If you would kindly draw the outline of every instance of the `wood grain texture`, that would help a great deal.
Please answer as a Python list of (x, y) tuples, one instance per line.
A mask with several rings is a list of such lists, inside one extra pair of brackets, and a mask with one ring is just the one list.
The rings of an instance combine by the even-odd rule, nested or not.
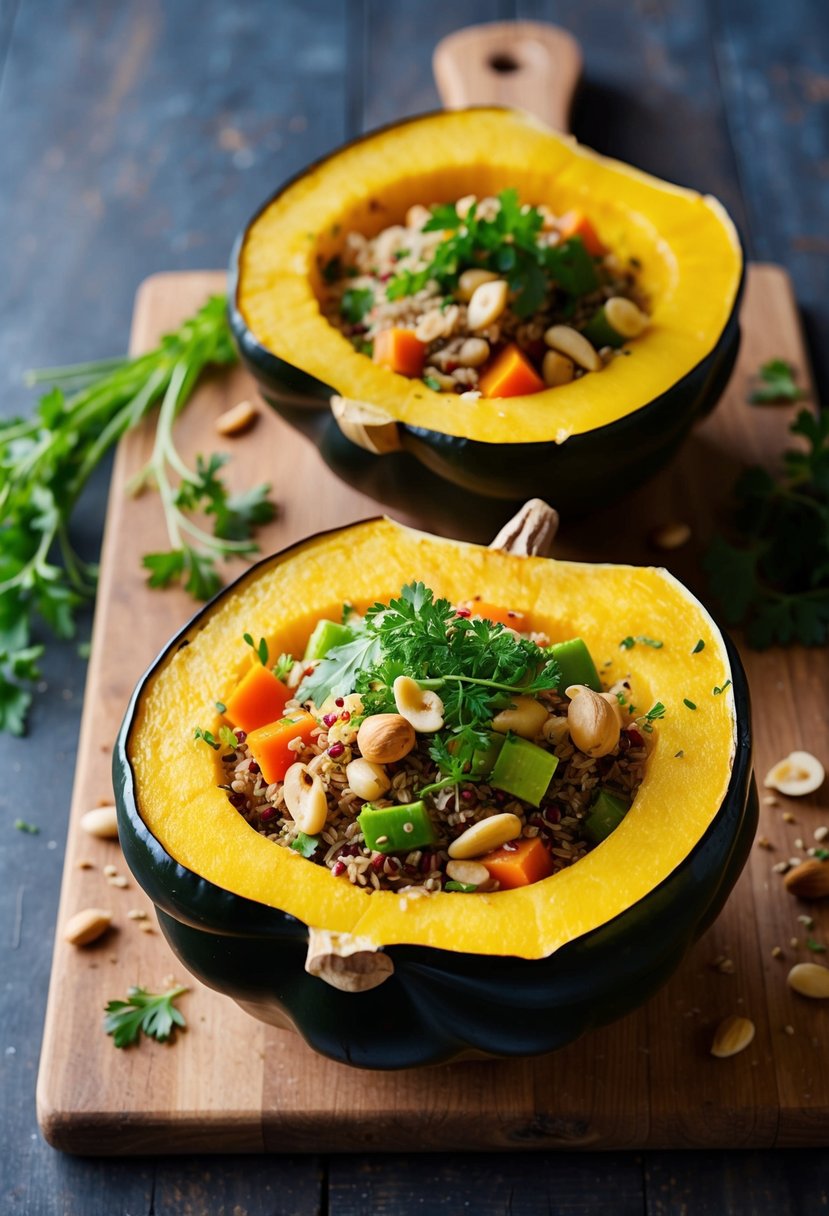
[[(786, 945), (787, 962), (806, 955), (788, 948), (799, 909), (769, 867), (794, 849), (793, 833), (807, 834), (829, 817), (826, 790), (797, 806), (798, 825), (783, 824), (780, 807), (764, 807), (763, 833), (779, 842), (777, 853), (757, 849), (722, 917), (664, 989), (637, 1013), (542, 1061), (468, 1063), (394, 1074), (363, 1074), (314, 1056), (294, 1035), (255, 1023), (229, 1001), (196, 985), (181, 1003), (190, 1027), (175, 1044), (118, 1052), (104, 1035), (89, 1033), (105, 1000), (136, 982), (151, 986), (181, 972), (159, 934), (143, 934), (125, 911), (150, 905), (133, 883), (124, 891), (106, 887), (100, 867), (120, 861), (117, 845), (84, 838), (76, 823), (83, 810), (110, 796), (109, 765), (112, 738), (136, 677), (193, 606), (182, 592), (150, 593), (143, 583), (139, 554), (165, 542), (155, 497), (126, 498), (123, 487), (149, 454), (152, 427), (146, 426), (122, 443), (114, 471), (59, 921), (90, 903), (112, 908), (118, 930), (82, 951), (57, 941), (38, 1091), (41, 1122), (50, 1141), (75, 1152), (373, 1150), (693, 1147), (821, 1143), (829, 1116), (829, 1065), (816, 1046), (826, 1011), (787, 992), (784, 966), (770, 956), (774, 944)], [(778, 453), (792, 410), (746, 406), (749, 373), (773, 353), (791, 359), (807, 384), (808, 370), (788, 281), (776, 267), (754, 267), (750, 273), (743, 316), (746, 337), (739, 367), (722, 406), (695, 432), (672, 467), (630, 497), (623, 512), (613, 509), (565, 531), (555, 546), (558, 557), (654, 561), (646, 539), (654, 523), (686, 518), (695, 520), (694, 542), (669, 556), (669, 565), (690, 582), (698, 581), (698, 560), (737, 463)], [(206, 382), (178, 424), (184, 453), (224, 448), (233, 455), (229, 480), (241, 487), (251, 461), (275, 483), (281, 511), (262, 537), (265, 548), (279, 548), (312, 531), (378, 513), (378, 479), (359, 461), (347, 484), (336, 473), (346, 463), (325, 446), (326, 416), (316, 440), (264, 408), (253, 431), (237, 440), (221, 442), (212, 425), (218, 414), (252, 390), (239, 369)], [(752, 686), (777, 692), (755, 700), (758, 768), (762, 774), (781, 753), (827, 735), (822, 655), (794, 650), (745, 655)], [(158, 275), (143, 285), (137, 303), (132, 347), (142, 350), (223, 282), (217, 274)], [(707, 1054), (715, 1024), (733, 1011), (753, 1018), (758, 1035), (747, 1052), (724, 1062)], [(423, 522), (422, 488), (416, 478), (397, 488), (394, 515)], [(455, 529), (485, 540), (495, 529), (468, 500)], [(431, 502), (429, 515), (446, 525), (459, 502), (452, 496)], [(723, 974), (711, 964), (724, 955), (734, 962), (734, 974)], [(96, 863), (94, 869), (78, 870), (81, 855)], [(817, 920), (816, 937), (829, 927)]]

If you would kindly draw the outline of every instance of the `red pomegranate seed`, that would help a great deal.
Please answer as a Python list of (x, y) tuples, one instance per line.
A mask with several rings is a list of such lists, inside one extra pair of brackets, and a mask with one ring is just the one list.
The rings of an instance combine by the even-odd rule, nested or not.
[(234, 732), (239, 743), (244, 743), (247, 736), (245, 731), (237, 728)]
[(323, 724), (328, 728), (334, 725), (337, 720), (338, 715), (334, 713), (328, 713), (323, 716)]
[(476, 796), (474, 791), (468, 788), (464, 788), (461, 792), (461, 796), (463, 800), (468, 801), (472, 801)]
[(640, 747), (644, 746), (644, 739), (639, 730), (633, 727), (627, 729), (625, 733), (628, 735), (631, 743), (634, 747)]
[(340, 708), (342, 708), (344, 704), (344, 698), (338, 697), (335, 701), (335, 705)]
[(351, 715), (349, 711), (345, 711), (339, 715), (341, 721), (346, 722), (350, 721)]
[(309, 677), (313, 674), (314, 670), (314, 666), (310, 666), (305, 668), (303, 672), (304, 676)]
[(345, 872), (347, 866), (340, 860), (336, 860), (331, 869), (331, 871), (334, 876), (338, 876)]
[(377, 872), (382, 871), (385, 860), (385, 856), (381, 853), (375, 853), (372, 857), (370, 865), (374, 871)]
[(455, 608), (455, 615), (462, 618), (470, 618), (472, 614), (471, 610), (467, 608)]
[(272, 819), (276, 814), (275, 808), (271, 807), (267, 807), (260, 812), (260, 817), (261, 821), (266, 822)]
[(336, 742), (328, 748), (328, 755), (332, 758), (337, 758), (343, 754), (345, 750), (344, 744), (340, 742)]

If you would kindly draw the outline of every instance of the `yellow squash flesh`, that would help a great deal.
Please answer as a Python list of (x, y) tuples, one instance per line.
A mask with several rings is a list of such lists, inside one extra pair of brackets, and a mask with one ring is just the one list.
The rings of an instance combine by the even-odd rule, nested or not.
[[(413, 943), (472, 953), (540, 958), (616, 916), (652, 890), (682, 862), (714, 819), (729, 783), (735, 736), (735, 710), (730, 690), (715, 697), (711, 691), (731, 678), (721, 634), (698, 601), (665, 570), (525, 558), (425, 535), (383, 518), (311, 539), (254, 571), (200, 618), (187, 646), (173, 651), (155, 670), (140, 701), (129, 744), (139, 812), (152, 833), (178, 862), (222, 888), (287, 912), (313, 927), (368, 937), (378, 945)], [(242, 632), (269, 638), (272, 652), (300, 652), (317, 618), (331, 615), (346, 599), (362, 606), (397, 595), (403, 584), (417, 578), (456, 603), (473, 595), (528, 613), (531, 627), (545, 629), (553, 641), (583, 636), (607, 682), (630, 674), (633, 700), (642, 713), (658, 699), (666, 705), (666, 717), (654, 728), (654, 747), (644, 781), (626, 818), (607, 840), (575, 865), (531, 887), (465, 898), (446, 893), (411, 898), (388, 892), (367, 893), (253, 831), (219, 788), (215, 752), (192, 737), (195, 725), (216, 727), (215, 701), (228, 693), (248, 661)], [(620, 649), (619, 641), (629, 634), (663, 640), (663, 648)], [(706, 647), (692, 654), (700, 638)]]
[[(276, 197), (250, 225), (240, 257), (238, 307), (256, 339), (274, 354), (350, 398), (379, 405), (396, 420), (447, 434), (493, 443), (557, 441), (610, 423), (655, 399), (694, 368), (713, 349), (731, 313), (742, 273), (742, 256), (735, 228), (718, 200), (670, 184), (588, 150), (518, 111), (485, 108), (430, 115), (384, 130), (348, 146), (303, 174)], [(630, 356), (614, 359), (603, 371), (534, 395), (466, 402), (378, 366), (357, 351), (320, 313), (321, 267), (340, 250), (349, 229), (371, 235), (401, 220), (410, 204), (452, 201), (471, 192), (482, 196), (515, 186), (523, 202), (548, 204), (557, 215), (578, 207), (590, 217), (604, 243), (623, 260), (634, 256), (641, 263), (640, 282), (651, 303), (652, 318), (647, 332), (630, 345)]]

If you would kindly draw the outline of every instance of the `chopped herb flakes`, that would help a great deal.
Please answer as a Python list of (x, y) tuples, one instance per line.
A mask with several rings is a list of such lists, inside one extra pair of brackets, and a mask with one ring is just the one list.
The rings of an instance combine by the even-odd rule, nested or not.
[(255, 643), (253, 638), (250, 633), (246, 632), (243, 635), (244, 642), (252, 648), (263, 666), (267, 666), (269, 655), (269, 648), (265, 638), (260, 638), (259, 642)]
[(826, 953), (827, 949), (825, 945), (810, 937), (808, 937), (806, 943), (807, 947), (811, 952), (818, 953)]
[(688, 709), (692, 710), (696, 710), (697, 708), (696, 704), (688, 698), (683, 698), (683, 703)]
[(220, 744), (210, 730), (204, 730), (200, 727), (196, 727), (194, 731), (194, 739), (202, 741), (215, 750), (219, 750)]
[(640, 635), (636, 637), (628, 636), (621, 640), (619, 647), (627, 650), (631, 649), (638, 643), (640, 643), (654, 649), (661, 649), (664, 644), (662, 641)]
[(374, 294), (369, 288), (347, 288), (343, 294), (341, 302), (341, 312), (345, 320), (350, 324), (360, 324), (371, 309), (374, 303)]
[(725, 692), (727, 688), (731, 686), (731, 680), (729, 679), (721, 686), (714, 686), (712, 691), (714, 696), (720, 695)]
[(683, 758), (684, 756), (684, 750), (680, 749), (677, 753), (676, 752), (674, 758)]
[(704, 649), (705, 645), (704, 640), (700, 639), (696, 644), (691, 653), (693, 654), (700, 653)]
[(22, 819), (17, 818), (14, 822), (13, 826), (20, 831), (32, 835), (37, 835), (40, 831), (39, 827)]

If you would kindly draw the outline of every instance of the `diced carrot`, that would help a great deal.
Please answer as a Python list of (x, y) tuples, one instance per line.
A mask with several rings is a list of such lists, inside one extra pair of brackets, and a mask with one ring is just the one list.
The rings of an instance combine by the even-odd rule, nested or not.
[(580, 210), (571, 210), (558, 220), (558, 227), (562, 241), (576, 236), (580, 237), (588, 253), (594, 257), (600, 257), (607, 252), (606, 246), (602, 243), (591, 221)]
[(260, 727), (249, 733), (247, 737), (247, 744), (254, 759), (258, 764), (266, 781), (270, 783), (283, 780), (288, 769), (296, 760), (296, 753), (287, 746), (295, 739), (300, 738), (307, 744), (311, 742), (311, 732), (318, 725), (316, 719), (304, 710), (296, 713)]
[(521, 632), (526, 629), (525, 614), (516, 610), (509, 609), (478, 599), (471, 599), (460, 606), (468, 610), (474, 616), (480, 617), (495, 623), (500, 623), (507, 627)]
[(544, 382), (520, 350), (515, 344), (510, 344), (501, 351), (480, 377), (479, 388), (486, 398), (507, 397), (537, 393), (545, 388)]
[(502, 889), (510, 889), (532, 884), (551, 875), (554, 868), (552, 856), (539, 837), (521, 839), (501, 847), (480, 858), (480, 863), (484, 865), (492, 878), (498, 881)]
[(374, 339), (373, 361), (394, 371), (413, 378), (421, 376), (425, 358), (426, 345), (417, 338), (412, 330), (404, 328), (390, 328), (379, 332)]
[(232, 724), (248, 732), (273, 722), (282, 715), (286, 703), (292, 695), (287, 686), (274, 675), (272, 671), (258, 662), (253, 664), (226, 700), (226, 715)]

